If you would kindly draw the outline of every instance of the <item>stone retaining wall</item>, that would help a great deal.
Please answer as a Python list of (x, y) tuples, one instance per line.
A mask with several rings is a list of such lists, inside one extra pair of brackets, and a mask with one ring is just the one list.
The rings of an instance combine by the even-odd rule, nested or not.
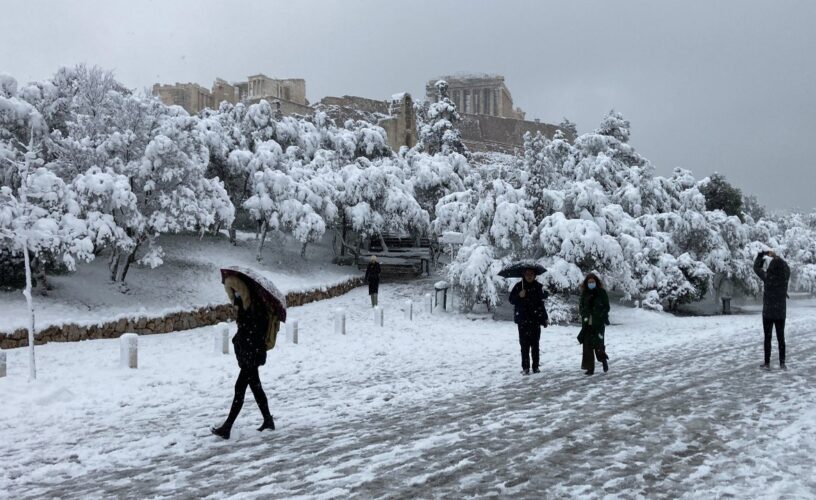
[[(166, 333), (212, 325), (234, 319), (234, 309), (229, 303), (215, 306), (208, 306), (188, 311), (180, 311), (157, 317), (131, 317), (94, 325), (80, 325), (74, 324), (52, 325), (37, 332), (35, 341), (37, 345), (52, 342), (68, 342), (94, 339), (117, 338), (124, 333), (136, 333), (142, 335)], [(286, 297), (288, 308), (340, 296), (363, 284), (363, 277), (357, 277), (336, 285), (302, 292), (289, 292)], [(0, 348), (7, 349), (28, 346), (27, 329), (21, 328), (9, 334), (0, 331)]]

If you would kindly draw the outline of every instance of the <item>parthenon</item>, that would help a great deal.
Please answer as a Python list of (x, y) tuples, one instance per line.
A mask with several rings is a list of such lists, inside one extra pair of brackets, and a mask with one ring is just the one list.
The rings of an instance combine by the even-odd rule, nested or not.
[(426, 84), (426, 96), (429, 102), (433, 102), (437, 100), (435, 84), (438, 80), (445, 80), (449, 87), (449, 97), (461, 114), (484, 115), (523, 120), (526, 112), (514, 107), (512, 97), (503, 76), (487, 74), (473, 74), (471, 75), (450, 75), (431, 80)]

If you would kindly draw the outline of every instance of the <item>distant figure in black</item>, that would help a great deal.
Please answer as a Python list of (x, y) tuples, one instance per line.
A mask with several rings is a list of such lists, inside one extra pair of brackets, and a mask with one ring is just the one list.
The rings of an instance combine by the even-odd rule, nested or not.
[(381, 268), (376, 256), (372, 255), (365, 274), (365, 280), (368, 284), (369, 288), (369, 292), (372, 308), (378, 305), (378, 290), (380, 279)]
[(229, 439), (232, 426), (241, 410), (247, 387), (251, 389), (264, 421), (257, 431), (275, 430), (274, 421), (268, 406), (268, 401), (260, 381), (258, 368), (266, 363), (266, 340), (269, 318), (261, 300), (254, 296), (247, 285), (238, 277), (230, 276), (223, 282), (228, 294), (237, 309), (237, 332), (232, 340), (236, 357), (240, 370), (235, 386), (234, 398), (226, 421), (219, 427), (211, 429), (212, 433), (224, 439)]
[(532, 357), (532, 373), (539, 373), (539, 346), (541, 326), (548, 327), (548, 316), (545, 305), (545, 300), (548, 296), (541, 283), (537, 281), (535, 271), (531, 269), (524, 269), (522, 280), (512, 288), (509, 299), (510, 303), (514, 305), (514, 320), (518, 327), (521, 352), (521, 362), (524, 375), (530, 375), (530, 357)]
[(608, 356), (605, 350), (605, 326), (609, 324), (608, 317), (610, 307), (607, 293), (600, 279), (595, 274), (589, 273), (580, 287), (581, 295), (579, 308), (582, 324), (581, 330), (578, 336), (578, 340), (583, 346), (583, 350), (581, 368), (586, 370), (585, 375), (593, 375), (595, 367), (595, 358), (602, 363), (604, 372), (608, 372)]
[[(764, 284), (763, 303), (763, 312), (762, 316), (764, 335), (764, 363), (760, 366), (764, 369), (770, 369), (772, 331), (775, 326), (778, 344), (780, 369), (786, 369), (786, 347), (784, 335), (786, 316), (786, 303), (790, 270), (788, 264), (773, 251), (765, 251), (758, 254), (754, 263), (754, 270)], [(765, 271), (764, 262), (766, 257), (770, 257), (770, 261)]]

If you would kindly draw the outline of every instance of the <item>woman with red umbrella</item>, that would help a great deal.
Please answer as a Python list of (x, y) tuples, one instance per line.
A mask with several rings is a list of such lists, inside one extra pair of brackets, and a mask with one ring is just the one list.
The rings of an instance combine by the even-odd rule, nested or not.
[[(222, 425), (211, 429), (212, 433), (224, 439), (229, 439), (232, 427), (243, 405), (246, 388), (250, 388), (263, 417), (263, 422), (258, 431), (275, 429), (273, 417), (270, 412), (266, 395), (261, 384), (258, 369), (266, 363), (267, 350), (274, 346), (274, 336), (269, 340), (270, 322), (277, 318), (285, 320), (285, 304), (280, 304), (280, 294), (272, 284), (248, 269), (234, 267), (222, 269), (222, 279), (228, 296), (236, 308), (237, 332), (232, 340), (236, 357), (240, 370), (235, 386), (234, 396), (228, 417)], [(276, 300), (283, 312), (270, 309), (270, 300)]]

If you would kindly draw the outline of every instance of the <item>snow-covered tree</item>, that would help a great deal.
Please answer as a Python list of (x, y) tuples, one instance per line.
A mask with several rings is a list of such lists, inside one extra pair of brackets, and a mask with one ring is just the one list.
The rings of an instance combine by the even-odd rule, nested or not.
[(782, 251), (791, 268), (791, 289), (807, 292), (812, 295), (816, 293), (816, 212), (807, 217), (800, 214), (792, 214), (783, 218), (782, 225), (786, 229), (779, 237), (779, 242), (775, 245), (768, 245), (778, 251)]
[(446, 81), (440, 79), (435, 85), (437, 92), (437, 101), (429, 105), (426, 116), (422, 116), (418, 129), (418, 137), (417, 150), (433, 155), (439, 153), (448, 154), (453, 153), (466, 154), (466, 149), (461, 140), (461, 136), (457, 124), (461, 120), (454, 103), (448, 98), (448, 85)]
[(755, 195), (747, 195), (742, 197), (742, 208), (743, 214), (751, 217), (753, 221), (758, 221), (766, 217), (767, 213), (766, 209), (759, 201)]
[(220, 179), (208, 179), (204, 176), (209, 157), (209, 153), (197, 131), (196, 119), (185, 115), (166, 116), (145, 150), (143, 157), (124, 166), (124, 173), (129, 177), (143, 223), (130, 231), (134, 246), (127, 252), (118, 251), (112, 260), (112, 269), (118, 269), (115, 280), (124, 285), (130, 265), (136, 261), (140, 249), (147, 245), (147, 251), (139, 261), (154, 268), (161, 264), (163, 252), (157, 240), (160, 234), (190, 231), (204, 231), (222, 223), (230, 225), (234, 217), (234, 209)]
[(336, 215), (336, 209), (326, 190), (314, 178), (315, 172), (301, 166), (299, 162), (289, 165), (279, 145), (271, 140), (260, 145), (248, 167), (253, 171), (252, 194), (243, 205), (255, 219), (261, 222), (261, 236), (257, 256), (258, 261), (262, 260), (262, 250), (269, 230), (289, 233), (302, 244), (302, 255), (305, 256), (306, 246), (310, 243), (318, 240), (326, 231), (326, 219), (332, 221)]
[(424, 153), (418, 153), (410, 152), (403, 162), (400, 158), (407, 175), (412, 185), (415, 196), (421, 207), (434, 217), (437, 202), (445, 196), (451, 193), (465, 190), (465, 180), (470, 174), (470, 167), (466, 158), (458, 153), (429, 155)]
[(523, 165), (528, 174), (526, 186), (526, 194), (528, 205), (533, 212), (536, 221), (540, 221), (551, 213), (551, 207), (545, 194), (556, 182), (552, 164), (548, 160), (544, 151), (549, 142), (539, 131), (534, 135), (527, 131), (523, 137), (524, 143), (524, 156)]
[(575, 290), (588, 272), (595, 272), (605, 277), (612, 284), (614, 277), (621, 278), (623, 271), (623, 252), (619, 243), (611, 236), (603, 232), (596, 221), (591, 219), (568, 219), (561, 213), (556, 213), (544, 218), (539, 227), (539, 243), (545, 255), (545, 267), (552, 270), (544, 276), (545, 283), (556, 289), (566, 291)]
[(402, 233), (423, 234), (427, 232), (430, 223), (428, 213), (422, 208), (414, 197), (410, 184), (406, 181), (403, 170), (391, 159), (380, 159), (373, 163), (362, 157), (356, 163), (345, 166), (340, 173), (342, 185), (340, 196), (341, 202), (338, 207), (343, 213), (350, 226), (364, 238), (380, 237), (384, 248), (388, 249), (381, 237), (385, 233)]
[[(71, 270), (75, 265), (75, 258), (90, 259), (92, 249), (85, 234), (84, 222), (76, 218), (70, 192), (65, 187), (64, 183), (50, 171), (42, 167), (41, 148), (39, 144), (45, 130), (39, 113), (31, 107), (12, 96), (14, 88), (7, 78), (0, 80), (0, 123), (5, 132), (0, 135), (0, 158), (12, 172), (7, 176), (16, 181), (14, 185), (0, 185), (0, 245), (12, 253), (22, 253), (26, 282), (24, 292), (28, 309), (29, 379), (36, 379), (35, 348), (35, 319), (32, 294), (32, 258), (46, 254), (62, 257), (64, 264)], [(9, 132), (17, 125), (27, 126), (29, 132), (27, 144), (18, 139)], [(12, 122), (9, 127), (9, 117), (22, 120)]]
[(569, 118), (564, 117), (562, 121), (558, 125), (558, 129), (564, 137), (569, 138), (574, 138), (578, 137), (577, 125), (573, 122), (568, 119)]
[[(532, 247), (533, 213), (526, 206), (523, 191), (500, 179), (485, 183), (474, 189), (450, 194), (440, 200), (436, 208), (437, 217), (434, 223), (434, 231), (438, 234), (448, 231), (462, 232), (465, 236), (465, 241), (447, 270), (448, 277), (462, 299), (462, 308), (469, 311), (476, 303), (485, 303), (489, 309), (499, 302), (498, 293), (506, 288), (506, 281), (495, 273), (515, 258), (529, 257)], [(490, 270), (489, 274), (479, 275), (479, 270)]]
[(700, 181), (698, 188), (701, 193), (705, 196), (706, 206), (706, 210), (721, 210), (729, 215), (742, 217), (742, 192), (727, 181), (723, 175), (715, 173), (709, 177)]

